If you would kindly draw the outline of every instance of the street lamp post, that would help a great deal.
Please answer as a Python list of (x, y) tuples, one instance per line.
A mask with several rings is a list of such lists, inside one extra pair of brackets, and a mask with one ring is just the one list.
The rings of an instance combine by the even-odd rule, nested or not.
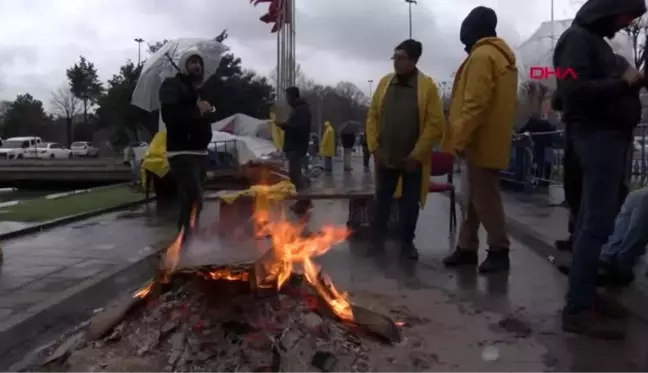
[(412, 4), (417, 4), (417, 0), (405, 0), (406, 3), (408, 3), (409, 11), (409, 38), (412, 39)]
[(369, 97), (371, 100), (372, 94), (372, 90), (373, 80), (368, 80), (369, 86)]
[(139, 67), (141, 64), (141, 43), (144, 42), (144, 39), (140, 38), (135, 38), (134, 41), (138, 43), (138, 62), (137, 66)]

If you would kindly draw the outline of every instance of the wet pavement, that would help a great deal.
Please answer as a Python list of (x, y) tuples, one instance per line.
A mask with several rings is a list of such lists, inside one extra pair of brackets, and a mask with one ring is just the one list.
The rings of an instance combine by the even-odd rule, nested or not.
[[(410, 342), (405, 349), (384, 350), (388, 354), (394, 354), (396, 361), (404, 353), (410, 358), (425, 360), (432, 370), (495, 371), (539, 371), (544, 370), (573, 371), (642, 371), (648, 368), (645, 349), (647, 326), (642, 320), (632, 318), (628, 320), (628, 338), (622, 342), (602, 341), (563, 333), (560, 329), (559, 316), (567, 280), (543, 257), (514, 240), (511, 249), (512, 269), (509, 275), (481, 276), (470, 270), (449, 270), (442, 267), (441, 260), (448, 252), (447, 228), (449, 203), (447, 197), (432, 195), (418, 222), (416, 244), (422, 256), (418, 263), (400, 259), (396, 245), (382, 254), (373, 254), (366, 243), (358, 242), (339, 245), (321, 258), (320, 262), (339, 287), (350, 292), (351, 298), (361, 305), (376, 309), (408, 309), (417, 321), (407, 333)], [(343, 219), (346, 212), (345, 205), (318, 201), (313, 226)]]
[[(395, 245), (388, 246), (385, 253), (376, 253), (364, 241), (351, 241), (336, 246), (318, 260), (340, 290), (348, 291), (353, 302), (379, 312), (399, 313), (409, 326), (404, 329), (405, 341), (383, 351), (391, 365), (389, 370), (398, 370), (399, 362), (406, 359), (424, 371), (645, 371), (648, 367), (646, 348), (648, 328), (645, 321), (633, 316), (628, 321), (628, 336), (625, 341), (603, 341), (562, 333), (559, 316), (567, 280), (551, 265), (544, 255), (514, 240), (511, 249), (512, 268), (509, 275), (480, 276), (473, 270), (447, 270), (440, 263), (449, 250), (448, 229), (449, 200), (445, 196), (433, 195), (420, 215), (416, 241), (422, 258), (417, 262), (402, 260)], [(24, 238), (5, 242), (5, 261), (0, 277), (0, 322), (5, 322), (13, 315), (29, 312), (31, 306), (115, 266), (135, 260), (147, 253), (147, 246), (169, 235), (173, 222), (150, 211), (141, 210), (128, 213), (116, 213)], [(323, 224), (345, 224), (348, 214), (346, 201), (316, 201), (310, 228), (314, 230)], [(215, 219), (217, 208), (208, 203), (202, 221), (203, 225)], [(357, 178), (365, 178), (360, 167), (356, 167)], [(514, 211), (507, 200), (507, 213)]]
[(26, 237), (18, 238), (2, 242), (4, 261), (0, 269), (0, 331), (12, 323), (14, 318), (20, 318), (30, 313), (31, 309), (100, 274), (137, 261), (151, 253), (151, 246), (163, 240), (172, 238), (174, 224), (172, 216), (159, 215), (152, 204), (131, 210), (107, 214), (80, 222), (46, 231)]

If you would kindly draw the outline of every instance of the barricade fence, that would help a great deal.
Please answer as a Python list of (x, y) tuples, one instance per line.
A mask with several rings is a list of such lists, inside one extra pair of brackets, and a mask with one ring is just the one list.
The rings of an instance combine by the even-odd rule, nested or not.
[[(563, 129), (549, 132), (523, 133), (513, 135), (512, 141), (511, 154), (508, 169), (501, 172), (502, 178), (507, 181), (521, 185), (527, 190), (531, 190), (539, 186), (562, 185), (563, 181), (566, 139)], [(634, 189), (648, 185), (648, 124), (641, 124), (637, 128), (628, 152), (628, 169), (627, 174), (629, 186)]]

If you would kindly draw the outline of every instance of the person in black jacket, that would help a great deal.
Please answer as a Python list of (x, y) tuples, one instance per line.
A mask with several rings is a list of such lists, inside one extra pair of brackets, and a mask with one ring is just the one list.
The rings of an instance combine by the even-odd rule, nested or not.
[(588, 0), (578, 11), (572, 24), (561, 36), (556, 44), (553, 57), (554, 67), (561, 70), (572, 69), (577, 77), (557, 80), (557, 93), (562, 105), (564, 122), (569, 129), (576, 157), (583, 173), (582, 194), (576, 231), (566, 304), (562, 314), (562, 327), (564, 331), (604, 338), (623, 338), (624, 330), (613, 324), (601, 322), (600, 316), (611, 316), (609, 307), (597, 294), (598, 262), (602, 247), (612, 232), (617, 211), (620, 182), (626, 170), (627, 152), (632, 142), (634, 128), (638, 124), (641, 114), (640, 105), (629, 111), (631, 101), (638, 100), (638, 90), (643, 84), (643, 75), (629, 65), (619, 74), (617, 59), (605, 38), (611, 38), (619, 31), (646, 12), (645, 0)]
[[(311, 114), (309, 106), (300, 96), (300, 92), (298, 88), (293, 86), (286, 89), (287, 100), (292, 109), (288, 121), (276, 124), (285, 131), (283, 150), (288, 160), (289, 176), (291, 181), (295, 186), (298, 191), (303, 190), (305, 186), (305, 182), (302, 173), (302, 168), (305, 164), (308, 150), (311, 130)], [(298, 201), (294, 208), (300, 212), (311, 205), (310, 201)]]
[(340, 136), (343, 149), (343, 159), (344, 171), (348, 172), (352, 170), (351, 163), (351, 158), (356, 141), (356, 133), (353, 129), (345, 131), (344, 128)]
[[(182, 56), (178, 65), (179, 73), (174, 77), (165, 79), (159, 91), (162, 119), (166, 126), (167, 134), (167, 151), (170, 170), (177, 184), (181, 200), (180, 214), (178, 224), (180, 230), (184, 229), (184, 242), (188, 240), (193, 230), (198, 224), (198, 218), (202, 208), (207, 149), (212, 137), (211, 122), (211, 115), (214, 111), (213, 106), (200, 98), (199, 92), (204, 81), (203, 59), (195, 51)], [(196, 220), (192, 227), (191, 220), (194, 214)]]

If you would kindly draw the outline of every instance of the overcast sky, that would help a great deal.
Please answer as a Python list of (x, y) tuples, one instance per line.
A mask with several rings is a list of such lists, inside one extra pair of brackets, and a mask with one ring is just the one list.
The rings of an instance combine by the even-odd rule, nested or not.
[[(47, 105), (52, 91), (66, 83), (65, 70), (83, 55), (97, 66), (102, 82), (110, 78), (127, 59), (137, 60), (137, 44), (133, 39), (139, 37), (151, 42), (175, 37), (213, 37), (226, 27), (230, 36), (226, 43), (236, 55), (242, 58), (244, 66), (266, 76), (275, 65), (276, 39), (269, 26), (257, 20), (267, 10), (267, 5), (254, 7), (245, 0), (0, 0), (0, 99), (13, 99), (17, 94), (30, 93)], [(351, 81), (368, 92), (368, 79), (377, 79), (392, 68), (390, 58), (394, 45), (408, 37), (408, 7), (404, 0), (297, 0), (297, 59), (306, 75), (321, 83), (331, 84), (343, 80)], [(542, 21), (550, 19), (550, 0), (419, 0), (419, 4), (413, 7), (413, 35), (425, 45), (420, 67), (438, 81), (448, 80), (465, 55), (458, 38), (459, 25), (473, 6), (484, 5), (494, 8), (499, 17), (498, 33), (514, 47), (534, 31)], [(571, 18), (577, 9), (578, 0), (555, 0), (555, 19)]]

